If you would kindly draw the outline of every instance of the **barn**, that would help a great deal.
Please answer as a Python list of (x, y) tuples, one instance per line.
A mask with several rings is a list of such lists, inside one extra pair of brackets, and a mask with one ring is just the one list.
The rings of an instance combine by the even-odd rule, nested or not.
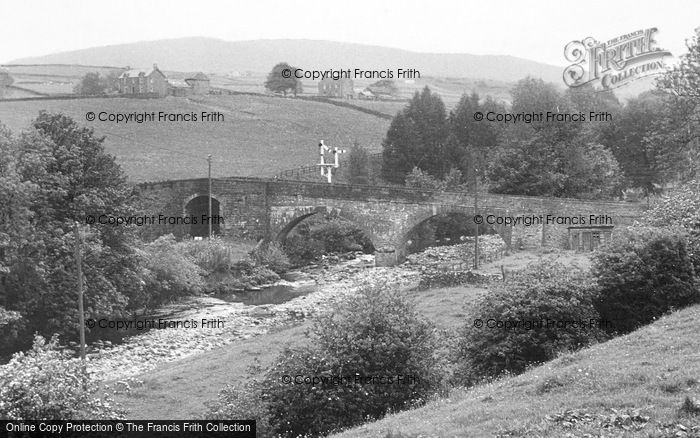
[(192, 94), (208, 94), (210, 86), (210, 80), (203, 72), (198, 72), (190, 75), (184, 80), (192, 89)]

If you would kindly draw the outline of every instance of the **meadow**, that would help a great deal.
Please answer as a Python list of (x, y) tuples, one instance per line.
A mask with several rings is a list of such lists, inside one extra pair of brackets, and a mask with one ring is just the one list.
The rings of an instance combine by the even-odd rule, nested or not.
[[(206, 154), (212, 154), (212, 173), (214, 177), (237, 176), (272, 176), (282, 170), (314, 164), (317, 160), (317, 143), (323, 138), (327, 144), (349, 148), (356, 140), (373, 152), (381, 151), (381, 143), (390, 121), (348, 108), (341, 108), (324, 103), (288, 98), (242, 95), (225, 96), (169, 97), (161, 99), (95, 98), (87, 99), (55, 100), (0, 101), (0, 122), (15, 132), (27, 128), (41, 110), (69, 115), (82, 126), (93, 128), (97, 134), (105, 137), (104, 143), (108, 153), (115, 155), (131, 180), (136, 182), (205, 177), (207, 173)], [(118, 123), (85, 120), (88, 112), (124, 113), (163, 112), (201, 115), (202, 111), (223, 113), (225, 120), (218, 122), (174, 122)]]

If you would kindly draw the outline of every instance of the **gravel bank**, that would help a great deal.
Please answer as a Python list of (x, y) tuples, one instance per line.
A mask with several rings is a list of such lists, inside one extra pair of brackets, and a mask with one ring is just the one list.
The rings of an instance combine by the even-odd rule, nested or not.
[[(385, 282), (404, 286), (417, 285), (419, 278), (419, 273), (405, 267), (377, 268), (362, 268), (355, 262), (330, 267), (310, 274), (310, 279), (317, 283), (317, 291), (301, 296), (281, 304), (250, 306), (209, 297), (196, 297), (185, 303), (188, 308), (168, 317), (169, 321), (191, 321), (197, 323), (197, 328), (174, 328), (154, 329), (126, 339), (121, 344), (105, 347), (88, 355), (88, 368), (97, 378), (108, 381), (124, 379), (154, 368), (159, 364), (173, 361), (265, 333), (274, 327), (282, 326), (295, 319), (308, 318), (328, 310), (334, 303), (357, 290), (361, 285)], [(209, 326), (202, 327), (203, 320), (212, 322)]]

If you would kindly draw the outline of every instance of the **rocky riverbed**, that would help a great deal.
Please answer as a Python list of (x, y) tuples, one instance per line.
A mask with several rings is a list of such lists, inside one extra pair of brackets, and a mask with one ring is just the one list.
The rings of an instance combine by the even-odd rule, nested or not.
[[(195, 297), (177, 304), (166, 319), (173, 324), (182, 323), (176, 328), (153, 329), (128, 338), (118, 345), (103, 345), (88, 355), (88, 368), (97, 378), (108, 381), (128, 378), (153, 368), (162, 363), (173, 361), (265, 333), (275, 327), (283, 326), (294, 320), (312, 317), (317, 314), (326, 311), (335, 303), (364, 285), (372, 285), (384, 282), (405, 287), (418, 285), (419, 273), (406, 266), (386, 268), (367, 267), (372, 263), (371, 256), (364, 256), (352, 261), (310, 269), (302, 274), (303, 279), (287, 285), (317, 284), (315, 291), (283, 303), (252, 306), (211, 297)], [(181, 325), (189, 320), (189, 329)]]

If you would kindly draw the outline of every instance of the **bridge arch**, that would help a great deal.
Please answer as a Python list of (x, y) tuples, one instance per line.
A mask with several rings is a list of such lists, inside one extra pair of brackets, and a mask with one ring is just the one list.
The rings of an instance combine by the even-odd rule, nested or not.
[[(399, 228), (395, 240), (394, 248), (396, 248), (398, 260), (401, 261), (409, 253), (409, 240), (412, 233), (416, 231), (418, 227), (435, 218), (442, 216), (456, 215), (462, 217), (472, 225), (476, 225), (474, 220), (475, 215), (473, 206), (442, 204), (434, 204), (428, 208), (422, 209), (411, 215), (407, 219), (404, 226)], [(499, 234), (506, 244), (510, 246), (512, 233), (509, 227), (498, 225), (490, 225), (484, 220), (479, 226), (479, 234)], [(509, 214), (508, 212), (494, 209), (484, 209), (478, 208), (478, 215), (485, 219), (489, 215), (503, 216)]]
[[(190, 217), (193, 221), (190, 225), (186, 226), (186, 233), (192, 237), (207, 237), (209, 230), (209, 223), (206, 221), (209, 216), (209, 193), (204, 194), (196, 193), (185, 198), (182, 208), (182, 213), (183, 217)], [(212, 195), (212, 209), (210, 221), (211, 221), (213, 235), (221, 234), (224, 229), (223, 225), (224, 211), (223, 204), (216, 195)]]
[(367, 227), (364, 224), (363, 218), (353, 214), (348, 214), (341, 209), (327, 206), (312, 206), (310, 207), (294, 207), (283, 209), (287, 211), (277, 211), (272, 213), (274, 217), (271, 221), (271, 240), (283, 242), (294, 229), (306, 219), (319, 215), (331, 218), (337, 218), (347, 222), (358, 228), (371, 242), (376, 249), (379, 242), (378, 237)]

